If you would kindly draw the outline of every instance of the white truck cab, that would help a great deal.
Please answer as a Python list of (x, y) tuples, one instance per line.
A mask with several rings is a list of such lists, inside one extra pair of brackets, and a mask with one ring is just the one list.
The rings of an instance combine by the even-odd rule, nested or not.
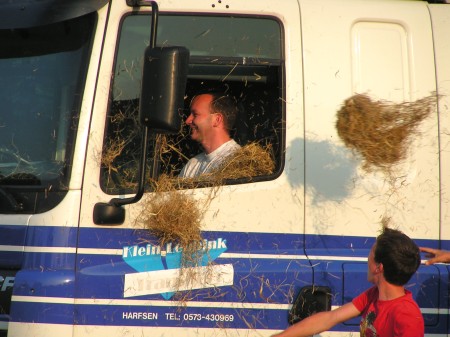
[[(1, 333), (10, 337), (111, 336), (269, 336), (312, 313), (339, 307), (370, 286), (366, 279), (368, 253), (386, 217), (419, 245), (450, 250), (450, 97), (450, 4), (409, 0), (198, 0), (194, 1), (86, 0), (78, 1), (18, 0), (0, 3), (0, 320)], [(270, 146), (275, 166), (273, 173), (246, 179), (231, 179), (219, 188), (205, 184), (178, 188), (206, 206), (201, 222), (202, 260), (190, 269), (207, 274), (203, 282), (178, 283), (183, 248), (176, 242), (162, 242), (138, 221), (143, 208), (155, 192), (147, 181), (167, 173), (176, 176), (189, 158), (201, 151), (181, 124), (194, 94), (211, 87), (223, 89), (238, 99), (239, 113), (233, 137), (241, 146), (254, 142)], [(379, 102), (403, 103), (435, 96), (432, 112), (419, 126), (417, 134), (410, 140), (406, 158), (395, 166), (392, 177), (379, 170), (366, 171), (362, 158), (345, 146), (336, 129), (337, 112), (354, 94), (364, 94)], [(449, 336), (449, 269), (447, 265), (421, 266), (408, 285), (424, 316), (426, 336)], [(319, 336), (346, 336), (359, 333), (358, 318), (339, 325)], [(162, 133), (179, 148), (160, 155)]]

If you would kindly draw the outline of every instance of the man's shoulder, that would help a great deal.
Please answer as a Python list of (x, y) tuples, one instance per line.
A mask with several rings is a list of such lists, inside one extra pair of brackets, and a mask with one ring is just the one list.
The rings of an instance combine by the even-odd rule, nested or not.
[(205, 152), (201, 152), (188, 160), (187, 165), (189, 164), (191, 165), (196, 164), (196, 163), (205, 161), (207, 157)]
[(224, 143), (219, 147), (208, 155), (208, 156), (211, 160), (215, 160), (218, 158), (223, 158), (233, 153), (237, 150), (240, 149), (240, 146), (235, 140), (231, 139)]
[(232, 139), (228, 142), (230, 145), (230, 147), (238, 149), (242, 147), (233, 139)]
[(207, 156), (203, 151), (195, 156), (189, 159), (184, 168), (185, 169), (192, 168), (190, 167), (195, 167), (207, 161), (208, 161)]
[(220, 150), (222, 150), (219, 152), (226, 153), (231, 153), (241, 148), (241, 147), (234, 139), (230, 139), (230, 140), (223, 144)]
[(189, 159), (182, 169), (179, 175), (179, 177), (184, 178), (192, 178), (196, 176), (196, 171), (198, 170), (202, 163), (206, 162), (207, 160), (206, 154), (203, 152)]

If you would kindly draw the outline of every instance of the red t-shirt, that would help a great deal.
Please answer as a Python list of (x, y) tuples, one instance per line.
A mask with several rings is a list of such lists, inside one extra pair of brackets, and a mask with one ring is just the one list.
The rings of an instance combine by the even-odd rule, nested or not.
[(405, 290), (405, 295), (393, 300), (383, 301), (378, 299), (379, 295), (377, 287), (372, 287), (355, 298), (351, 301), (361, 313), (360, 334), (361, 337), (424, 337), (424, 322), (423, 317), (417, 304), (413, 299), (410, 291)]

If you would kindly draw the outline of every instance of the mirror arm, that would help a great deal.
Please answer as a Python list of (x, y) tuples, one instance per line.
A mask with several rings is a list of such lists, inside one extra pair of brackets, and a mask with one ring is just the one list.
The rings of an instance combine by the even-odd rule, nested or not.
[[(118, 207), (129, 204), (136, 203), (141, 199), (144, 193), (145, 187), (145, 179), (147, 156), (148, 140), (149, 130), (149, 126), (144, 126), (141, 148), (142, 154), (141, 152), (140, 162), (137, 192), (135, 196), (128, 198), (112, 198), (108, 203)], [(152, 11), (151, 31), (150, 38), (150, 47), (153, 48), (156, 46), (156, 41), (159, 9), (156, 1), (151, 1)], [(153, 169), (152, 176), (155, 174)]]
[(150, 47), (153, 48), (156, 46), (157, 29), (158, 23), (159, 10), (158, 5), (155, 0), (151, 2), (152, 10), (152, 16), (150, 40)]

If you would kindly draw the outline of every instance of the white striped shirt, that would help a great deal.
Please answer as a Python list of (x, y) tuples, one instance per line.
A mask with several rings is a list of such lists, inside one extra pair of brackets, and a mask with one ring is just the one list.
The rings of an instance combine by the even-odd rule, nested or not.
[(236, 143), (233, 139), (223, 144), (218, 148), (212, 152), (208, 154), (203, 152), (192, 158), (191, 158), (183, 168), (178, 177), (185, 178), (193, 178), (198, 177), (203, 174), (208, 173), (217, 168), (221, 165), (224, 159), (233, 153), (240, 148), (240, 145)]

